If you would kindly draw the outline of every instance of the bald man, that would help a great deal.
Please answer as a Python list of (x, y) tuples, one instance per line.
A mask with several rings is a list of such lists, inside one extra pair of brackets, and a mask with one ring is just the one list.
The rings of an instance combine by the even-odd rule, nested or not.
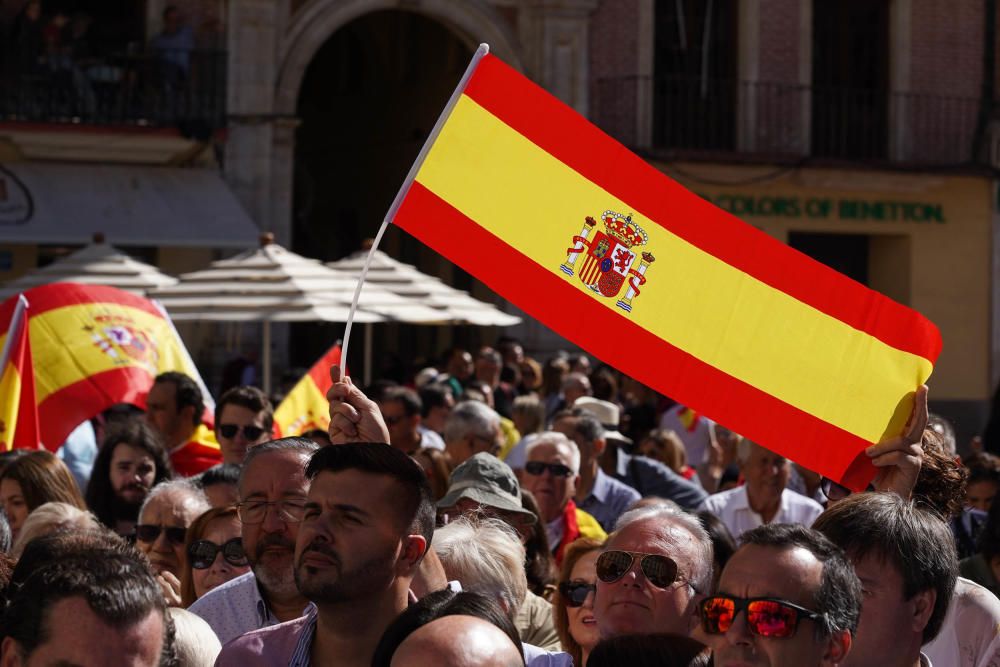
[(440, 667), (524, 667), (524, 660), (516, 646), (502, 630), (488, 622), (471, 616), (451, 615), (435, 620), (418, 629), (403, 641), (392, 656), (391, 667), (401, 667), (411, 665), (436, 665)]

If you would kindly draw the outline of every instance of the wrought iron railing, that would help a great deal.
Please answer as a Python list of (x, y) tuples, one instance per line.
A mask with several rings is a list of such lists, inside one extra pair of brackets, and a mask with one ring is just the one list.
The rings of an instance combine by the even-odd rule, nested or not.
[(67, 58), (40, 57), (29, 61), (9, 59), (0, 70), (0, 120), (33, 122), (162, 127), (178, 127), (187, 134), (200, 135), (224, 126), (225, 118), (227, 53), (223, 51), (183, 50), (159, 50), (136, 53), (124, 53), (80, 62)]
[(806, 86), (798, 84), (630, 76), (598, 80), (591, 103), (591, 119), (625, 144), (648, 149), (698, 153), (730, 153), (906, 163), (917, 165), (957, 165), (971, 162), (977, 149), (974, 145), (980, 104), (979, 98)]

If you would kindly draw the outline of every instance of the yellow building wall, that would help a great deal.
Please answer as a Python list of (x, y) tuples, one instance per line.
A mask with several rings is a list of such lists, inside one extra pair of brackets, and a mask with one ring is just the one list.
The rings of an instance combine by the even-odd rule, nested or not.
[(773, 166), (714, 165), (701, 163), (674, 163), (656, 165), (680, 183), (785, 243), (791, 232), (836, 233), (869, 235), (869, 284), (873, 288), (920, 311), (939, 326), (945, 344), (930, 382), (932, 398), (939, 400), (984, 400), (990, 397), (990, 354), (992, 223), (992, 182), (988, 177), (829, 169), (783, 169)]

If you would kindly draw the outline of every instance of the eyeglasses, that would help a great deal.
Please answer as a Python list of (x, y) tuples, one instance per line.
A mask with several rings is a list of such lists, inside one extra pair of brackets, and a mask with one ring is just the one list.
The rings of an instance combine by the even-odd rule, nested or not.
[(579, 607), (583, 605), (588, 595), (596, 591), (596, 585), (575, 581), (559, 582), (558, 589), (560, 594), (564, 602), (567, 607)]
[(167, 541), (175, 545), (183, 545), (186, 535), (186, 528), (180, 527), (154, 525), (150, 524), (141, 524), (136, 526), (135, 531), (137, 540), (148, 543), (152, 543), (157, 540), (161, 532), (165, 532)]
[(639, 557), (639, 567), (645, 577), (650, 583), (658, 588), (666, 589), (682, 578), (678, 576), (678, 566), (674, 560), (666, 556), (658, 554), (648, 554), (616, 550), (602, 552), (596, 563), (597, 578), (606, 583), (612, 583), (620, 579), (631, 570), (636, 557)]
[(237, 537), (229, 540), (223, 544), (219, 545), (209, 540), (199, 540), (194, 542), (189, 546), (187, 551), (191, 567), (195, 569), (206, 569), (212, 566), (218, 554), (221, 550), (224, 560), (234, 566), (246, 566), (248, 562), (242, 543), (241, 538)]
[[(833, 501), (837, 501), (852, 495), (853, 491), (847, 487), (840, 484), (825, 476), (820, 479), (820, 489), (827, 499)], [(874, 484), (869, 484), (865, 491), (875, 491)]]
[(723, 595), (717, 595), (704, 599), (700, 605), (700, 613), (704, 631), (709, 634), (722, 634), (728, 631), (740, 611), (746, 609), (746, 623), (751, 633), (762, 637), (780, 639), (791, 638), (795, 634), (799, 619), (803, 617), (813, 620), (821, 619), (823, 615), (782, 599), (772, 598), (739, 598)]
[(572, 469), (565, 465), (554, 463), (547, 463), (535, 461), (530, 461), (525, 464), (525, 471), (529, 474), (535, 476), (542, 476), (547, 469), (554, 477), (570, 477), (573, 473)]
[(267, 430), (262, 427), (254, 425), (246, 425), (242, 427), (236, 424), (220, 424), (218, 427), (219, 434), (226, 439), (233, 439), (242, 430), (244, 438), (251, 441), (256, 440), (262, 436)]
[(262, 523), (265, 519), (268, 507), (274, 506), (277, 511), (277, 517), (282, 521), (289, 523), (299, 522), (303, 520), (306, 500), (286, 500), (270, 502), (253, 500), (237, 504), (238, 516), (243, 524), (255, 524)]

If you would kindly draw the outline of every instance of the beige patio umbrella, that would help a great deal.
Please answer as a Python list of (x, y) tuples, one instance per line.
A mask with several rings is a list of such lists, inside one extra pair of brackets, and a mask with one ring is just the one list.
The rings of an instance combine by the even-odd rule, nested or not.
[(0, 288), (0, 301), (30, 288), (55, 282), (70, 282), (111, 286), (143, 297), (151, 290), (176, 284), (178, 279), (161, 272), (155, 267), (136, 260), (107, 243), (102, 233), (94, 234), (93, 243), (44, 267), (29, 272)]
[[(349, 275), (324, 266), (321, 262), (298, 255), (274, 243), (272, 234), (264, 234), (261, 239), (261, 248), (211, 263), (206, 269), (181, 275), (176, 285), (155, 290), (149, 294), (164, 306), (172, 318), (179, 321), (192, 320), (243, 322), (260, 321), (263, 325), (262, 358), (264, 390), (269, 393), (271, 384), (270, 323), (300, 321), (346, 322), (357, 279)], [(389, 321), (424, 323), (441, 317), (437, 311), (372, 285), (365, 285), (355, 320), (362, 323)]]
[[(478, 300), (467, 293), (447, 285), (437, 277), (423, 273), (413, 266), (396, 260), (380, 250), (374, 251), (365, 284), (373, 284), (400, 296), (416, 299), (427, 306), (443, 311), (445, 317), (444, 322), (450, 324), (469, 324), (483, 326), (512, 326), (520, 323), (521, 318), (504, 312), (492, 304)], [(356, 276), (360, 274), (370, 250), (372, 240), (366, 240), (362, 249), (340, 260), (327, 263), (328, 267)]]

